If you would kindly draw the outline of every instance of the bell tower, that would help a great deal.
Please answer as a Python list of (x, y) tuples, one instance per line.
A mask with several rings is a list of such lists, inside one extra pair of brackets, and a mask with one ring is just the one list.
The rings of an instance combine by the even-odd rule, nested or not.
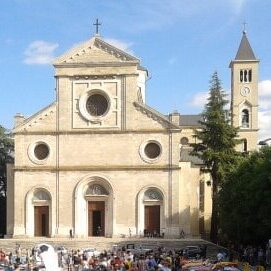
[(255, 56), (247, 37), (246, 31), (243, 31), (243, 35), (235, 59), (231, 61), (230, 65), (231, 71), (231, 107), (232, 125), (240, 128), (239, 133), (239, 138), (243, 142), (237, 146), (237, 150), (245, 152), (251, 151), (257, 149), (258, 133), (258, 72), (259, 60)]

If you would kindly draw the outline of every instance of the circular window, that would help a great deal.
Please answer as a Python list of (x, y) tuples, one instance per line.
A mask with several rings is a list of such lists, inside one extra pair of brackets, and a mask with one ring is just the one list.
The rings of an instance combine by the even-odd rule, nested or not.
[(50, 149), (49, 144), (43, 141), (37, 141), (29, 145), (28, 150), (28, 156), (31, 161), (36, 164), (41, 164), (41, 165), (46, 163), (48, 159), (51, 154), (51, 150)]
[(35, 157), (39, 160), (43, 160), (47, 158), (49, 154), (49, 149), (48, 145), (44, 143), (39, 143), (41, 144), (36, 145), (34, 149), (34, 153)]
[(183, 145), (188, 145), (189, 141), (187, 137), (182, 137), (180, 143)]
[(151, 163), (155, 163), (161, 156), (162, 152), (162, 148), (161, 144), (157, 141), (153, 140), (151, 140), (141, 144), (139, 150), (140, 157), (146, 162)]
[(87, 111), (91, 116), (95, 116), (95, 117), (104, 115), (107, 111), (109, 106), (107, 98), (103, 95), (99, 93), (97, 93), (88, 97), (87, 101), (86, 102), (86, 107)]
[(145, 147), (144, 152), (146, 156), (150, 159), (154, 159), (158, 157), (160, 155), (161, 151), (160, 147), (157, 143), (151, 142), (152, 143), (148, 143)]
[(100, 89), (92, 89), (82, 94), (79, 100), (79, 110), (82, 116), (87, 120), (96, 122), (109, 115), (108, 113), (110, 109), (110, 98), (105, 91), (104, 91)]

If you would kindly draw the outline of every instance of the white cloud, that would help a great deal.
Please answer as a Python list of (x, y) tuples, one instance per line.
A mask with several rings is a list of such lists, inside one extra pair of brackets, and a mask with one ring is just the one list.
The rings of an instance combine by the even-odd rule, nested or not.
[(260, 82), (259, 83), (258, 87), (259, 91), (259, 96), (262, 97), (267, 97), (271, 98), (271, 80), (264, 80)]
[[(194, 94), (191, 98), (189, 102), (189, 105), (196, 108), (200, 108), (202, 111), (205, 105), (208, 101), (209, 93), (209, 91), (205, 91), (207, 92), (199, 92)], [(229, 91), (224, 89), (225, 90), (223, 90), (226, 95), (226, 97), (225, 98), (229, 100), (230, 96), (230, 95)], [(226, 106), (227, 110), (228, 109), (230, 108), (230, 104), (229, 102)]]
[(269, 138), (271, 138), (271, 110), (267, 110), (269, 111), (261, 111), (258, 113), (259, 125), (259, 139), (262, 140)]
[(134, 55), (134, 53), (131, 48), (133, 44), (132, 42), (125, 42), (117, 39), (109, 38), (105, 38), (104, 40), (108, 43), (128, 53)]
[[(219, 24), (224, 25), (228, 22), (233, 23), (232, 18), (237, 18), (243, 10), (247, 1), (249, 0), (207, 0), (203, 1), (195, 0), (165, 0), (161, 1), (155, 0), (139, 0), (135, 1), (123, 0), (125, 5), (116, 4), (114, 1), (106, 1), (107, 8), (111, 10), (114, 13), (119, 14), (124, 22), (126, 23), (122, 25), (122, 30), (124, 29), (130, 32), (144, 32), (152, 30), (159, 30), (167, 26), (174, 25), (177, 21), (189, 18), (203, 17), (206, 24), (206, 13), (215, 12), (218, 14), (226, 11), (229, 15)], [(108, 18), (108, 20), (112, 20), (111, 25), (116, 23), (114, 19)]]
[(24, 52), (25, 58), (23, 61), (26, 64), (50, 64), (54, 57), (54, 53), (55, 49), (59, 46), (57, 43), (52, 43), (40, 40), (39, 41), (35, 41), (30, 44)]
[(258, 88), (259, 90), (259, 111), (258, 115), (259, 125), (259, 138), (262, 140), (266, 139), (271, 137), (271, 80), (266, 80), (259, 82)]
[(191, 99), (189, 103), (189, 105), (190, 105), (197, 108), (201, 108), (203, 109), (205, 104), (207, 103), (207, 99), (209, 95), (209, 92), (199, 92), (195, 94), (194, 94)]
[(230, 0), (229, 2), (231, 6), (233, 11), (235, 14), (239, 14), (242, 10), (243, 6), (244, 8), (245, 2), (248, 0)]

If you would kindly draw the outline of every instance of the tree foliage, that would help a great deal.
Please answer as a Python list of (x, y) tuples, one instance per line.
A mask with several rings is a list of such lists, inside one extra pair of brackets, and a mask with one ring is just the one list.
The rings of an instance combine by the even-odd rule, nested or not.
[(244, 159), (236, 169), (228, 175), (227, 180), (222, 186), (222, 188), (219, 194), (219, 201), (221, 217), (221, 225), (222, 233), (226, 235), (229, 240), (233, 240), (237, 243), (258, 245), (264, 243), (268, 239), (270, 239), (271, 225), (271, 169), (271, 147), (264, 147), (258, 152), (253, 153)]
[(6, 215), (6, 197), (7, 179), (6, 164), (10, 162), (13, 162), (12, 154), (13, 150), (13, 141), (5, 128), (0, 125), (0, 218), (1, 216), (0, 225), (0, 233), (4, 233), (6, 227), (5, 223), (6, 223), (5, 219)]
[(208, 101), (202, 114), (203, 121), (200, 122), (202, 129), (195, 131), (195, 136), (197, 140), (197, 143), (193, 145), (193, 150), (192, 154), (196, 155), (205, 162), (206, 171), (210, 173), (212, 180), (212, 207), (211, 230), (210, 237), (213, 242), (217, 243), (218, 221), (218, 203), (217, 199), (218, 195), (218, 189), (224, 180), (226, 172), (231, 170), (237, 158), (237, 154), (234, 148), (238, 141), (236, 138), (238, 129), (231, 126), (228, 119), (228, 112), (225, 107), (228, 103), (226, 95), (222, 89), (220, 80), (219, 80), (217, 72), (214, 72), (210, 81), (209, 96)]

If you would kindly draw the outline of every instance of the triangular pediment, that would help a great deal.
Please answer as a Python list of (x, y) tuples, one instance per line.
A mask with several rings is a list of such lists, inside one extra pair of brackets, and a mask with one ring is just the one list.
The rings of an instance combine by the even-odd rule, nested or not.
[(250, 103), (248, 100), (243, 100), (245, 101), (241, 101), (239, 104), (239, 107), (244, 106), (252, 107), (251, 101)]
[(35, 114), (26, 119), (19, 125), (13, 129), (13, 133), (25, 132), (30, 131), (41, 130), (45, 131), (46, 130), (55, 130), (56, 112), (56, 104), (55, 102), (42, 109)]
[(161, 125), (165, 128), (175, 129), (180, 130), (180, 126), (173, 123), (165, 116), (159, 112), (145, 104), (139, 102), (135, 102), (133, 103), (135, 107), (135, 108), (147, 117), (155, 121)]
[(53, 64), (56, 66), (59, 65), (82, 64), (113, 63), (135, 63), (135, 64), (139, 63), (139, 59), (108, 43), (104, 41), (98, 37), (93, 37), (93, 38), (75, 47), (56, 59)]

